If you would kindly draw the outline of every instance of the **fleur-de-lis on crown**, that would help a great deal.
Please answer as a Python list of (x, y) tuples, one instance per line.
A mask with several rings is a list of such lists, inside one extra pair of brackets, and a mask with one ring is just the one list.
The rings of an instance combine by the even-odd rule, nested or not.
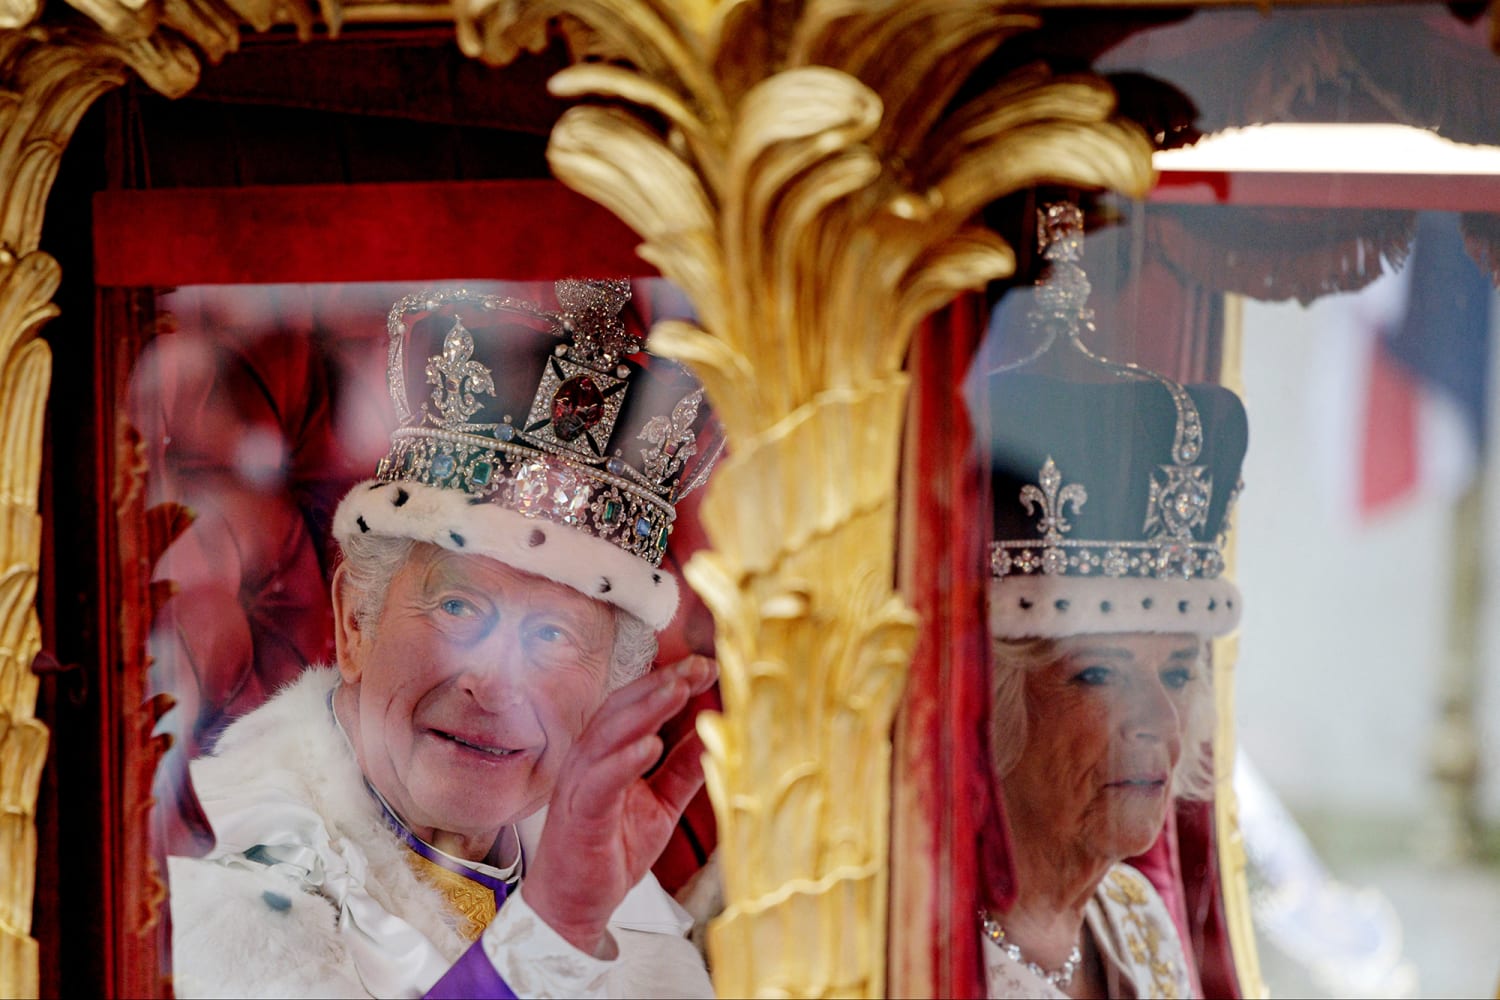
[(1041, 469), (1039, 477), (1040, 489), (1034, 484), (1025, 484), (1020, 491), (1020, 501), (1024, 505), (1029, 516), (1034, 515), (1039, 505), (1042, 515), (1037, 524), (1037, 530), (1042, 533), (1045, 542), (1052, 544), (1062, 541), (1062, 535), (1072, 529), (1063, 515), (1064, 506), (1071, 504), (1075, 514), (1087, 500), (1087, 493), (1083, 486), (1077, 483), (1061, 486), (1061, 475), (1050, 454)]
[(676, 473), (689, 458), (696, 453), (696, 437), (691, 427), (697, 417), (703, 393), (699, 388), (674, 405), (670, 418), (659, 414), (650, 419), (638, 436), (654, 447), (642, 449), (644, 471), (648, 477), (659, 483)]
[(442, 427), (450, 429), (461, 427), (482, 407), (473, 394), (480, 393), (495, 396), (495, 388), (491, 372), (486, 366), (472, 359), (474, 344), (472, 336), (459, 319), (455, 319), (453, 327), (445, 337), (441, 353), (429, 358), (425, 369), (427, 382), (436, 386), (430, 396), (441, 417), (434, 418), (429, 412), (428, 419)]

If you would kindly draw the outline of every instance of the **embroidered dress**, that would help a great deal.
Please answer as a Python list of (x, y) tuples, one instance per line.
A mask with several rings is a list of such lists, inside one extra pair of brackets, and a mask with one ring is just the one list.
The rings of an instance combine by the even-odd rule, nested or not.
[[(475, 942), (470, 935), (475, 915), (451, 904), (443, 888), (433, 884), (368, 787), (326, 704), (338, 672), (312, 668), (287, 689), (225, 730), (214, 755), (192, 762), (192, 781), (218, 838), (214, 850), (204, 859), (169, 858), (175, 991), (180, 996), (456, 997), (461, 996), (710, 996), (712, 988), (696, 949), (684, 936), (692, 921), (649, 874), (629, 892), (608, 925), (619, 956), (606, 962), (580, 952), (538, 918), (526, 901), (524, 885), (509, 895)], [(533, 852), (545, 818), (542, 811), (517, 824), (523, 852)]]
[[(1117, 864), (1107, 873), (1085, 909), (1085, 920), (1102, 957), (1111, 998), (1187, 998), (1193, 996), (1186, 958), (1165, 904), (1146, 878), (1129, 865)], [(987, 982), (987, 995), (994, 1000), (1002, 998), (1064, 998), (1068, 995), (1010, 957), (985, 935), (981, 935)]]

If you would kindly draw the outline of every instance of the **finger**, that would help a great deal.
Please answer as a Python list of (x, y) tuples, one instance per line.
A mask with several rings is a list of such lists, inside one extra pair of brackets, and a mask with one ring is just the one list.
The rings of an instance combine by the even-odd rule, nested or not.
[(577, 748), (580, 754), (595, 757), (614, 754), (623, 746), (659, 729), (670, 718), (685, 706), (689, 697), (689, 688), (679, 675), (668, 672), (656, 678), (644, 697), (636, 697), (614, 704), (606, 701), (587, 726)]
[(674, 664), (670, 669), (674, 671), (688, 683), (690, 690), (690, 697), (700, 694), (712, 687), (718, 676), (717, 662), (711, 658), (699, 655), (692, 655)]
[(623, 687), (609, 694), (598, 711), (620, 709), (650, 697), (653, 691), (674, 676), (680, 676), (673, 667), (661, 667), (650, 671)]
[(617, 713), (628, 711), (630, 707), (650, 698), (662, 685), (670, 683), (674, 678), (681, 678), (689, 687), (689, 698), (709, 688), (717, 678), (717, 665), (711, 658), (694, 655), (670, 665), (659, 667), (610, 695), (596, 712), (596, 718), (602, 715), (606, 719)]
[(674, 816), (679, 816), (705, 781), (702, 763), (704, 747), (700, 737), (694, 731), (678, 742), (672, 749), (663, 763), (647, 780), (663, 807), (671, 811)]
[(623, 802), (625, 792), (661, 754), (663, 745), (659, 736), (652, 732), (615, 753), (593, 762), (575, 762), (558, 786), (565, 810), (582, 820), (603, 819), (615, 813)]

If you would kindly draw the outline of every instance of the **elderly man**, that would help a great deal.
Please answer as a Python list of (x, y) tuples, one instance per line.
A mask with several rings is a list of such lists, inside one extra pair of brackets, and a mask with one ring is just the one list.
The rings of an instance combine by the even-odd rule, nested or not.
[(649, 873), (682, 810), (702, 782), (696, 739), (663, 753), (657, 729), (714, 680), (711, 662), (698, 658), (646, 673), (678, 600), (674, 583), (659, 567), (678, 498), (704, 478), (694, 467), (701, 395), (681, 368), (644, 357), (618, 315), (630, 292), (625, 282), (559, 282), (559, 309), (458, 291), (412, 296), (391, 310), (389, 380), (400, 426), (374, 480), (357, 485), (340, 504), (333, 525), (343, 555), (333, 580), (337, 664), (315, 669), (225, 730), (212, 754), (192, 763), (193, 783), (218, 840), (208, 858), (170, 860), (175, 984), (179, 995), (456, 996), (708, 995), (712, 990), (698, 953), (683, 935), (692, 923)]

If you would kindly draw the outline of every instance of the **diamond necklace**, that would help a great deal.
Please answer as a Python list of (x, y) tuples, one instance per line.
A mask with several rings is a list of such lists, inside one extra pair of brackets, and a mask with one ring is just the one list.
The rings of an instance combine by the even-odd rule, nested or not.
[(1064, 988), (1069, 985), (1081, 962), (1082, 957), (1078, 943), (1074, 944), (1065, 963), (1056, 971), (1047, 971), (1034, 962), (1026, 960), (1018, 946), (1007, 942), (1006, 932), (999, 922), (984, 909), (980, 907), (978, 914), (982, 931), (993, 942), (1013, 961), (1022, 964), (1035, 975), (1055, 987)]

